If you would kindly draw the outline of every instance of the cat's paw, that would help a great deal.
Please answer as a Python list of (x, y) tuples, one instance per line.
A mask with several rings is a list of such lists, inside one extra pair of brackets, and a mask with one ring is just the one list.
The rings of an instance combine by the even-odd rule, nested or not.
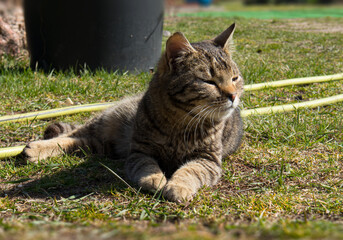
[(168, 182), (163, 191), (163, 196), (167, 199), (171, 201), (178, 202), (183, 202), (192, 200), (195, 193), (192, 189), (185, 186), (181, 184), (179, 184)]
[(49, 125), (48, 126), (45, 130), (44, 133), (44, 137), (42, 138), (46, 139), (49, 139), (54, 138), (61, 134), (62, 132), (63, 134), (63, 128), (64, 130), (62, 123), (53, 123)]
[(154, 192), (161, 189), (167, 184), (167, 180), (163, 173), (157, 173), (156, 174), (152, 174), (148, 176), (144, 177), (141, 178), (138, 182), (138, 184), (142, 189)]
[(44, 132), (44, 139), (50, 139), (58, 137), (60, 135), (70, 132), (76, 128), (78, 126), (70, 124), (61, 122), (57, 122), (49, 125)]
[(43, 141), (35, 141), (27, 144), (20, 155), (21, 158), (30, 162), (37, 163), (39, 159), (43, 159), (47, 157), (45, 153), (44, 152), (46, 151), (43, 143), (41, 142)]

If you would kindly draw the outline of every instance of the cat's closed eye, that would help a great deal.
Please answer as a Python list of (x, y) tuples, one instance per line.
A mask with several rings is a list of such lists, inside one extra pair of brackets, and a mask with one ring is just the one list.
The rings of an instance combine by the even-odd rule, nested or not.
[(212, 66), (210, 69), (210, 73), (213, 78), (215, 76), (215, 72)]
[(218, 85), (214, 82), (216, 81), (211, 80), (201, 80), (207, 84), (213, 85), (215, 86)]

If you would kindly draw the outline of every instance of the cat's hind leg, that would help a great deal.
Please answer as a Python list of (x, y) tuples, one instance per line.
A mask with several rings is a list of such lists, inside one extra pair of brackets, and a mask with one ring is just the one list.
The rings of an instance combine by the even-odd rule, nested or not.
[(45, 129), (44, 134), (44, 139), (49, 139), (57, 137), (63, 134), (69, 133), (80, 126), (72, 124), (60, 122), (56, 122), (51, 124)]
[(33, 162), (37, 162), (46, 158), (61, 155), (65, 153), (70, 153), (74, 151), (83, 147), (87, 147), (89, 143), (89, 139), (83, 138), (72, 137), (64, 136), (60, 136), (55, 138), (45, 140), (41, 140), (28, 143), (21, 154), (24, 159)]
[(60, 123), (51, 124), (46, 130), (44, 134), (44, 140), (35, 141), (28, 143), (21, 154), (24, 159), (32, 162), (36, 162), (40, 160), (43, 160), (49, 157), (53, 157), (67, 153), (72, 153), (77, 150), (82, 149), (87, 152), (92, 152), (103, 154), (103, 144), (101, 143), (102, 139), (96, 134), (91, 130), (98, 126), (97, 122), (94, 120), (87, 124), (80, 127), (76, 127), (75, 125)]
[[(80, 146), (84, 145), (85, 140), (81, 138), (77, 138), (66, 136), (66, 134), (71, 132), (78, 127), (69, 123), (56, 122), (58, 123), (53, 123), (48, 126), (44, 132), (44, 140), (35, 141), (27, 144), (20, 156), (26, 160), (33, 162), (38, 162), (39, 160), (43, 160), (49, 157), (57, 156), (65, 153), (74, 151)], [(60, 136), (65, 135), (64, 137)]]

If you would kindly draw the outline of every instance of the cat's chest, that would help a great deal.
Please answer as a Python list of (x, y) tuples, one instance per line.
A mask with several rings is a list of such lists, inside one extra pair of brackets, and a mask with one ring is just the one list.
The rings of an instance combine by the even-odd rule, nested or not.
[(221, 133), (216, 133), (210, 134), (206, 136), (199, 136), (197, 139), (194, 135), (188, 135), (182, 133), (172, 138), (163, 138), (158, 142), (155, 143), (159, 146), (156, 148), (156, 152), (161, 160), (170, 162), (173, 161), (181, 164), (186, 162), (197, 156), (197, 154), (201, 155), (202, 153), (206, 153), (210, 152), (212, 153), (221, 152), (222, 145), (221, 138)]
[[(181, 166), (186, 163), (190, 161), (209, 156), (215, 156), (216, 160), (221, 159), (221, 142), (211, 139), (207, 139), (201, 142), (186, 142), (180, 138), (172, 141), (165, 141), (164, 144), (159, 144), (155, 145), (153, 154), (155, 159), (157, 160), (163, 172), (165, 172), (166, 176), (169, 177)], [(213, 160), (212, 158), (208, 160)]]

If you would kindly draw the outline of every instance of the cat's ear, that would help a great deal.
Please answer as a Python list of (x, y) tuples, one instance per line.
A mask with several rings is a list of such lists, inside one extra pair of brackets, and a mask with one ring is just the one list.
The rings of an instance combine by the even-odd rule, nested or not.
[(196, 52), (196, 51), (191, 45), (187, 39), (182, 33), (178, 32), (176, 32), (167, 40), (166, 47), (166, 54), (168, 59), (172, 59), (178, 57), (181, 53), (190, 52)]
[(230, 44), (231, 44), (233, 40), (233, 36), (235, 29), (235, 23), (232, 24), (232, 25), (219, 35), (213, 40), (215, 43), (225, 49), (228, 49)]

